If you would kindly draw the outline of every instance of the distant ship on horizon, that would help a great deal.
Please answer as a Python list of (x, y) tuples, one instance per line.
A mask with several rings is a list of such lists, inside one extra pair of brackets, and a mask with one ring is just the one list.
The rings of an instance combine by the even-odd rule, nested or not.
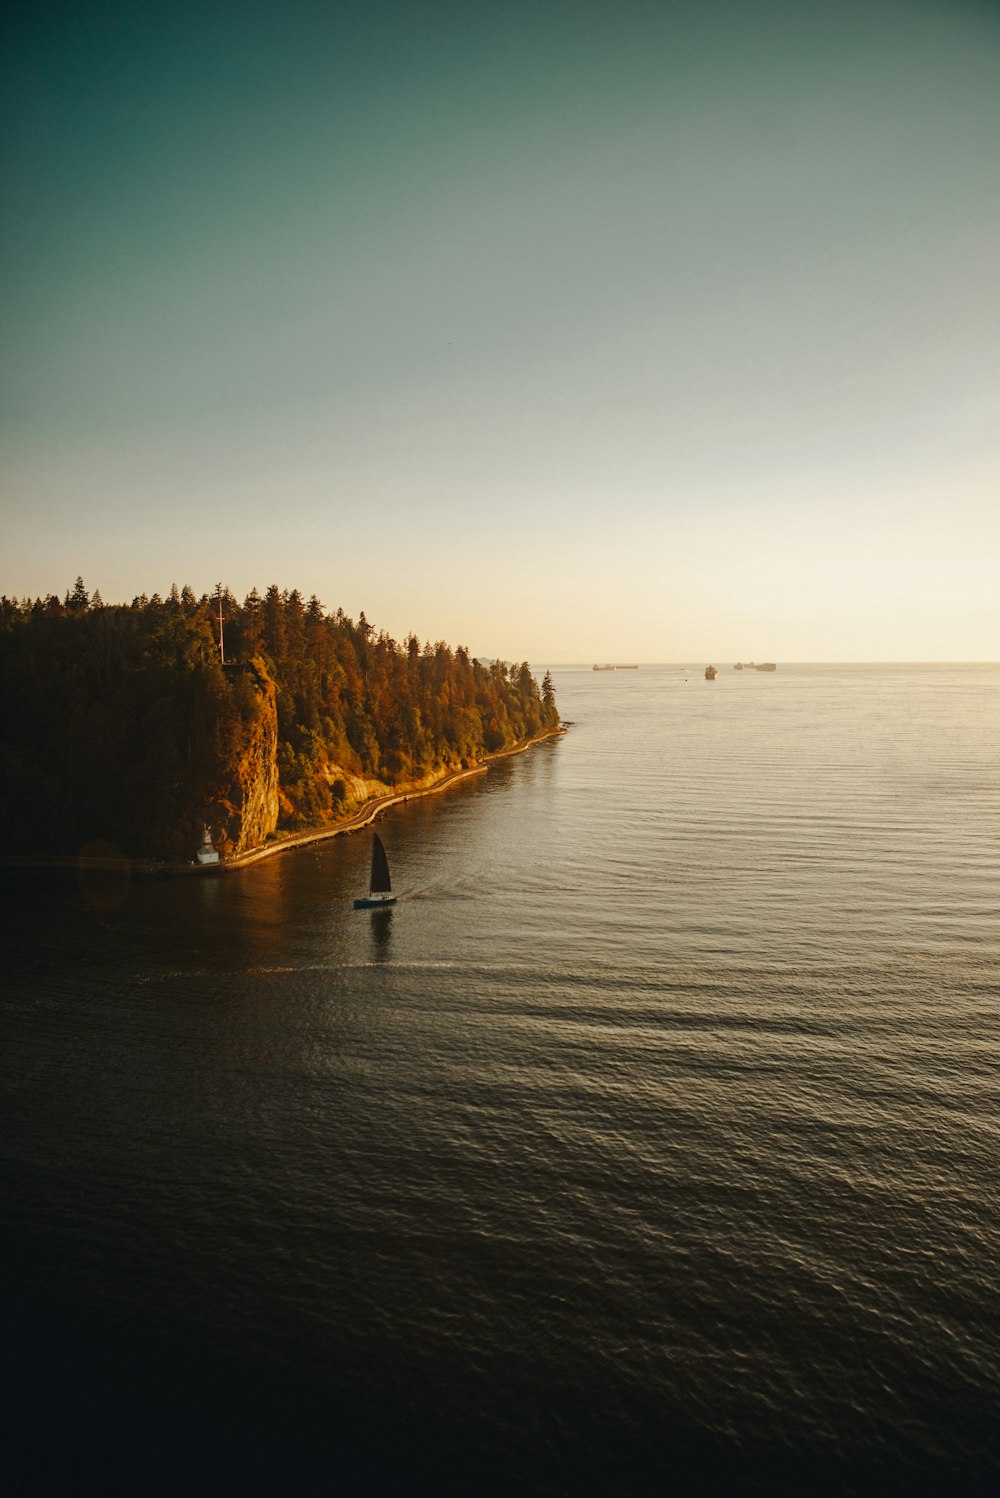
[(595, 671), (638, 670), (638, 664), (594, 664), (591, 670)]

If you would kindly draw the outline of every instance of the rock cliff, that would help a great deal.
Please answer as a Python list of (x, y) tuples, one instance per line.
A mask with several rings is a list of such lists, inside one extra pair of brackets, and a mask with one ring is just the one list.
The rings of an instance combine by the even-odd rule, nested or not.
[(226, 683), (237, 710), (239, 727), (230, 738), (229, 753), (220, 765), (221, 777), (215, 796), (205, 807), (205, 818), (218, 849), (233, 854), (261, 845), (277, 826), (279, 810), (277, 749), (278, 731), (275, 684), (260, 660), (225, 667)]

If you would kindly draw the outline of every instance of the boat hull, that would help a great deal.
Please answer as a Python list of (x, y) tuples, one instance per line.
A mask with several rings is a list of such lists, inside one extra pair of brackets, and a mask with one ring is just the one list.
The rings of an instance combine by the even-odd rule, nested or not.
[(353, 909), (374, 908), (379, 908), (396, 904), (396, 897), (392, 895), (381, 896), (377, 895), (357, 898), (353, 901)]

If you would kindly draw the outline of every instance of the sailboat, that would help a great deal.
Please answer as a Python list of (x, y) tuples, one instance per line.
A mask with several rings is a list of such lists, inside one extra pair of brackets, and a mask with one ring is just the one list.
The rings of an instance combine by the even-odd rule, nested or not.
[(355, 909), (368, 908), (378, 908), (395, 904), (395, 897), (391, 892), (391, 882), (385, 849), (379, 834), (373, 833), (369, 896), (355, 899), (353, 905)]

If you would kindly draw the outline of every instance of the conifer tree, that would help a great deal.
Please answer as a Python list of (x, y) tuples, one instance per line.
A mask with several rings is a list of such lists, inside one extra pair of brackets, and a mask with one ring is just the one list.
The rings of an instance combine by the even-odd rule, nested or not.
[(558, 712), (556, 706), (556, 695), (550, 670), (546, 670), (542, 681), (541, 698), (544, 711), (544, 721), (548, 727), (558, 722)]

